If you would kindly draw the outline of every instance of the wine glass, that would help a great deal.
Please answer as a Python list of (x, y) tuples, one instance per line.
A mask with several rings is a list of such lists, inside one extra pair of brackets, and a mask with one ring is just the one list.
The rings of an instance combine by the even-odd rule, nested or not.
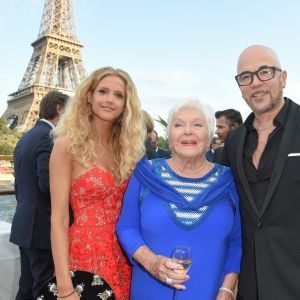
[[(184, 274), (188, 272), (191, 266), (192, 260), (191, 248), (188, 246), (179, 245), (175, 247), (172, 253), (172, 260), (177, 263), (182, 265), (184, 269), (182, 270), (173, 270), (176, 272), (180, 274)], [(176, 289), (175, 288), (174, 296), (173, 300), (176, 300), (177, 298), (177, 294), (178, 290)]]

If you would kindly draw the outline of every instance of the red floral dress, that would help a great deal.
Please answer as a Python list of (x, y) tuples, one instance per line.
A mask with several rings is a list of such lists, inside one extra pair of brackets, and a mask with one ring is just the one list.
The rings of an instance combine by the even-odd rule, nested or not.
[(74, 222), (69, 230), (69, 246), (70, 270), (85, 270), (99, 275), (105, 279), (113, 289), (117, 300), (129, 300), (130, 283), (131, 271), (130, 266), (118, 242), (115, 232), (115, 227), (121, 210), (123, 194), (126, 188), (127, 182), (120, 185), (116, 185), (111, 174), (95, 166), (77, 178), (72, 182), (70, 192), (70, 200), (74, 216)]

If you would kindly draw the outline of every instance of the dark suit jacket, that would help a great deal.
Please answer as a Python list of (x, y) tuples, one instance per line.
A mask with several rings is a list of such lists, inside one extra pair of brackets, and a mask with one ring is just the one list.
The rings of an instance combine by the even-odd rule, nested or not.
[(52, 141), (50, 137), (51, 126), (44, 121), (38, 121), (32, 129), (25, 133), (16, 146), (14, 156), (15, 183), (17, 204), (15, 213), (13, 218), (11, 230), (10, 242), (25, 248), (51, 249), (50, 238), (50, 219), (51, 209), (49, 179), (49, 160), (53, 145)]
[(223, 152), (224, 147), (218, 147), (220, 148), (216, 148), (214, 152), (214, 158), (213, 162), (217, 163), (221, 163), (222, 162), (222, 158)]
[(206, 159), (210, 162), (218, 163), (222, 163), (222, 157), (223, 151), (223, 147), (218, 147), (220, 148), (217, 148), (213, 151), (214, 150), (210, 149), (206, 152)]
[(210, 162), (214, 162), (214, 153), (212, 149), (208, 149), (210, 150), (207, 150), (205, 155), (207, 160)]
[(157, 154), (155, 150), (152, 147), (148, 139), (146, 139), (145, 143), (145, 147), (146, 151), (145, 155), (149, 160), (157, 158)]
[(157, 158), (165, 158), (169, 159), (171, 156), (171, 152), (167, 150), (160, 148), (158, 148), (157, 152), (156, 150)]
[(232, 168), (240, 197), (240, 202), (243, 242), (243, 251), (239, 284), (239, 300), (257, 300), (255, 286), (257, 281), (258, 300), (293, 300), (300, 299), (300, 106), (285, 97), (285, 101), (289, 102), (289, 108), (287, 117), (273, 170), (268, 190), (260, 211), (258, 211), (245, 175), (243, 164), (243, 152), (246, 133), (245, 124), (233, 130), (226, 140), (222, 162)]

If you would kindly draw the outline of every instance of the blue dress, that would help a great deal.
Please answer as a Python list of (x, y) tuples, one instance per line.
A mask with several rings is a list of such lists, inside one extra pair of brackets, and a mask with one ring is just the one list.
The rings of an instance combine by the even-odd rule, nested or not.
[[(136, 250), (143, 245), (148, 246), (155, 254), (170, 257), (175, 245), (189, 245), (192, 250), (192, 263), (189, 273), (190, 279), (184, 283), (186, 290), (178, 291), (177, 300), (215, 300), (216, 296), (226, 274), (234, 272), (239, 273), (241, 253), (241, 240), (240, 219), (238, 203), (238, 197), (230, 169), (217, 164), (208, 174), (198, 180), (204, 188), (189, 204), (176, 189), (159, 178), (155, 169), (157, 164), (154, 160), (152, 165), (144, 158), (138, 165), (130, 181), (124, 197), (122, 210), (117, 227), (117, 235), (133, 266), (130, 300), (173, 300), (174, 288), (156, 279), (141, 266), (134, 261), (132, 257)], [(189, 219), (183, 218), (194, 210), (197, 217)], [(174, 173), (173, 175), (181, 182), (193, 180), (184, 178)]]

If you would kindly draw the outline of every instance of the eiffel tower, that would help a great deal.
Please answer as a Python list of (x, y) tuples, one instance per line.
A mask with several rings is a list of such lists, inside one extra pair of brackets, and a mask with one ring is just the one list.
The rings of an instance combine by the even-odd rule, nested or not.
[(17, 91), (9, 95), (8, 106), (2, 117), (7, 118), (9, 127), (18, 129), (20, 131), (25, 131), (31, 128), (38, 118), (40, 102), (44, 95), (51, 90), (55, 89), (67, 94), (72, 95), (76, 86), (85, 76), (85, 69), (81, 53), (82, 44), (77, 39), (75, 26), (72, 0), (46, 0), (44, 7), (43, 15), (37, 39), (31, 44), (34, 50), (24, 76)]

